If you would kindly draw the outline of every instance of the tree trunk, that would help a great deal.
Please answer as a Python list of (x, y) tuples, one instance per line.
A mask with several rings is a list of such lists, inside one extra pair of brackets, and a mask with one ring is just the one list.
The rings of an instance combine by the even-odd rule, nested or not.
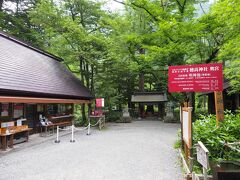
[(91, 65), (91, 86), (90, 91), (91, 89), (92, 94), (94, 94), (94, 67), (95, 66)]
[(90, 78), (89, 74), (90, 74), (89, 70), (89, 66), (87, 62), (85, 64), (85, 73), (86, 85), (89, 90), (90, 88)]
[(195, 117), (195, 92), (191, 92), (193, 93), (189, 93), (189, 104), (191, 108), (192, 106), (192, 117)]
[(144, 92), (144, 73), (140, 73), (139, 76), (139, 90), (140, 92)]
[[(80, 68), (80, 72), (81, 80), (83, 84), (84, 85), (85, 85), (84, 76), (85, 69), (84, 64), (84, 59), (81, 55), (80, 57), (80, 65), (79, 63)], [(85, 104), (81, 104), (82, 119), (82, 123), (85, 124), (86, 120), (86, 119)]]
[(84, 77), (84, 59), (81, 55), (80, 58), (80, 77), (83, 84), (85, 84)]
[[(91, 77), (89, 77), (89, 82), (90, 80), (89, 85), (90, 87), (89, 88), (92, 94), (94, 94), (94, 82), (93, 78), (94, 74), (94, 67), (95, 66), (91, 65)], [(88, 114), (90, 114), (92, 110), (92, 104), (88, 104)], [(88, 73), (90, 73), (89, 71)]]
[(0, 12), (4, 11), (3, 10), (2, 7), (3, 9), (3, 0), (0, 0)]
[[(140, 92), (144, 92), (144, 72), (140, 72), (139, 77), (139, 90)], [(140, 103), (139, 104), (140, 117), (144, 118), (145, 114), (144, 109), (144, 104)], [(139, 50), (140, 55), (141, 54), (145, 54), (145, 49), (141, 48)]]

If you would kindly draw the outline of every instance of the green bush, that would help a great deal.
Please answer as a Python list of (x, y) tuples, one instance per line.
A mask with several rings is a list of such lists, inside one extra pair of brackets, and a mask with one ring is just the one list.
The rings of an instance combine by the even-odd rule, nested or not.
[(121, 120), (122, 116), (122, 112), (118, 111), (110, 111), (105, 113), (105, 118), (107, 122), (115, 122), (119, 120)]
[[(209, 152), (209, 157), (210, 161), (227, 160), (240, 160), (240, 154), (232, 150), (231, 150), (223, 145), (222, 142), (229, 142), (227, 143), (235, 142), (239, 142), (240, 140), (240, 114), (235, 114), (237, 115), (232, 114), (229, 110), (225, 114), (224, 121), (219, 123), (218, 127), (216, 124), (216, 117), (215, 115), (201, 116), (200, 119), (196, 120), (193, 124), (193, 144), (196, 145), (198, 141), (202, 141), (203, 144), (208, 148)], [(196, 150), (194, 146), (193, 150), (193, 154), (196, 158)]]

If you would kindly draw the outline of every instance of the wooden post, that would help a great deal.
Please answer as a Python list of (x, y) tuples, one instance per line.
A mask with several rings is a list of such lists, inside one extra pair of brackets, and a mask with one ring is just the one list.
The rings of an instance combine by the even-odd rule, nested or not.
[[(190, 167), (192, 162), (191, 163), (191, 159), (192, 153), (191, 155), (192, 143), (192, 117), (191, 113), (192, 109), (191, 107), (184, 107), (180, 109), (182, 109), (182, 118), (181, 116), (182, 124), (182, 132), (184, 145), (184, 149), (186, 157), (186, 161), (188, 162), (188, 166)], [(187, 104), (183, 105), (185, 106)]]
[(183, 118), (182, 109), (184, 106), (184, 104), (181, 104), (180, 107), (180, 115), (181, 129), (181, 143), (182, 147), (181, 145), (182, 149), (183, 150), (184, 150), (184, 146), (183, 133), (183, 128), (182, 124), (183, 126), (182, 120)]
[(214, 91), (215, 102), (216, 116), (217, 126), (219, 121), (220, 121), (220, 122), (224, 120), (224, 113), (223, 98), (222, 91)]
[(204, 180), (207, 180), (208, 179), (207, 174), (207, 169), (203, 167), (203, 170)]
[(208, 156), (209, 152), (208, 150), (201, 141), (199, 141), (196, 147), (197, 153), (197, 161), (202, 165), (203, 169), (204, 180), (207, 180), (208, 179), (207, 174), (207, 170), (209, 167), (209, 158)]

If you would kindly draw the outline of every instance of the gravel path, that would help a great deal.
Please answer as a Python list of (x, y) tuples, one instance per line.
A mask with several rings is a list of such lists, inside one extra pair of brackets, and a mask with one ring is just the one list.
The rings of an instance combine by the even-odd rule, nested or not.
[[(86, 132), (76, 132), (75, 137), (76, 143), (70, 143), (70, 134), (61, 138), (61, 143), (57, 144), (51, 139), (37, 145), (19, 148), (8, 153), (0, 154), (0, 179), (3, 180), (183, 180), (183, 178), (177, 155), (177, 151), (172, 148), (175, 141), (177, 130), (180, 124), (166, 124), (159, 121), (133, 121), (135, 122), (124, 124), (107, 124), (107, 128), (101, 131), (93, 129), (91, 136), (86, 136)], [(30, 140), (34, 141), (30, 135)]]

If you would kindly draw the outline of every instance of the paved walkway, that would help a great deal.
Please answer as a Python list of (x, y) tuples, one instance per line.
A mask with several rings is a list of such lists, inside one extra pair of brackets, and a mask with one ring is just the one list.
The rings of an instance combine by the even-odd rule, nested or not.
[[(3, 180), (90, 180), (183, 180), (183, 178), (179, 164), (179, 160), (177, 156), (177, 151), (172, 148), (175, 141), (177, 130), (180, 124), (166, 124), (159, 121), (133, 121), (135, 122), (124, 124), (108, 124), (107, 128), (101, 131), (94, 129), (90, 136), (86, 136), (86, 132), (76, 132), (75, 137), (76, 143), (69, 143), (70, 135), (61, 137), (61, 143), (57, 144), (51, 138), (47, 140), (41, 137), (34, 136), (30, 137), (30, 142), (23, 145), (15, 146), (15, 149), (7, 153), (0, 153), (0, 179)], [(34, 144), (39, 141), (40, 143)]]

